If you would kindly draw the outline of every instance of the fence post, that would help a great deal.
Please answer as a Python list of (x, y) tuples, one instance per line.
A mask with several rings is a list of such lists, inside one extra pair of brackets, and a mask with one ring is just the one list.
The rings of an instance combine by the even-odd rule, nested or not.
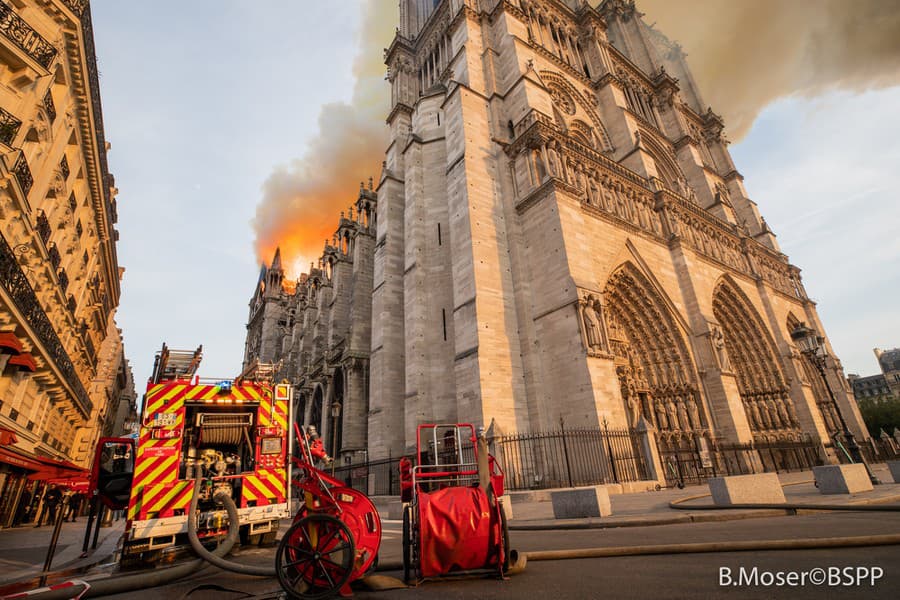
[(608, 425), (605, 417), (603, 421), (604, 433), (604, 438), (606, 442), (607, 449), (614, 483), (619, 483), (619, 479), (615, 460), (615, 456), (613, 452), (609, 436)]
[(564, 459), (566, 463), (566, 468), (568, 479), (568, 483), (569, 487), (574, 487), (573, 482), (568, 449), (566, 432), (565, 430), (563, 417), (560, 417), (560, 423), (563, 446), (564, 454)]
[(657, 436), (656, 429), (642, 417), (638, 423), (637, 432), (641, 434), (642, 449), (647, 469), (647, 475), (650, 480), (656, 480), (661, 487), (666, 485), (665, 473), (659, 451), (657, 441)]

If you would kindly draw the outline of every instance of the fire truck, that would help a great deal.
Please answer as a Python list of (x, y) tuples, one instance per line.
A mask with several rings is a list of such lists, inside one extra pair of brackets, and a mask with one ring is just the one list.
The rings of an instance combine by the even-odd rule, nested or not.
[(164, 552), (187, 545), (188, 511), (196, 479), (200, 478), (198, 534), (201, 539), (222, 535), (227, 532), (227, 512), (212, 500), (221, 490), (227, 492), (238, 507), (243, 543), (274, 542), (281, 519), (290, 517), (290, 431), (292, 400), (291, 385), (272, 383), (273, 365), (258, 365), (235, 380), (203, 380), (195, 375), (202, 358), (202, 345), (195, 351), (171, 350), (164, 344), (156, 356), (153, 370), (143, 401), (142, 422), (134, 459), (133, 483), (128, 507), (123, 563), (154, 562)]

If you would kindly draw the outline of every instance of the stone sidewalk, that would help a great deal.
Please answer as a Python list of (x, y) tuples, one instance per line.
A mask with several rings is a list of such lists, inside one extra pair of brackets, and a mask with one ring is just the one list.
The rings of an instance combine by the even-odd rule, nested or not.
[[(512, 518), (510, 528), (514, 530), (547, 529), (584, 529), (644, 526), (782, 516), (797, 512), (780, 509), (736, 509), (690, 510), (692, 506), (711, 505), (708, 487), (704, 485), (676, 489), (611, 495), (612, 516), (600, 518), (557, 520), (529, 520)], [(51, 526), (39, 527), (26, 526), (0, 530), (0, 590), (11, 583), (39, 577), (53, 530)], [(125, 520), (114, 522), (112, 527), (101, 527), (97, 549), (84, 558), (80, 558), (86, 521), (83, 517), (76, 523), (63, 523), (51, 570), (74, 573), (111, 560), (124, 529)], [(883, 484), (868, 492), (850, 495), (821, 495), (814, 486), (811, 472), (779, 474), (788, 504), (843, 504), (900, 503), (900, 484)], [(890, 481), (890, 475), (885, 465), (875, 465), (873, 471), (883, 481)], [(686, 509), (676, 509), (669, 507), (672, 501), (682, 501)], [(385, 521), (386, 529), (397, 528), (399, 521)], [(290, 525), (286, 519), (282, 525), (282, 532)]]
[[(38, 577), (41, 573), (53, 532), (53, 526), (47, 525), (37, 528), (32, 525), (27, 525), (14, 528), (0, 530), (0, 586), (32, 577)], [(90, 551), (88, 556), (80, 559), (87, 521), (86, 516), (73, 523), (63, 522), (50, 571), (75, 571), (95, 565), (111, 557), (124, 531), (125, 519), (120, 520), (107, 527), (101, 527), (96, 550)]]
[[(610, 495), (612, 514), (606, 517), (575, 519), (517, 519), (514, 514), (509, 527), (514, 530), (609, 528), (659, 525), (681, 523), (719, 521), (798, 514), (798, 511), (779, 509), (718, 509), (690, 510), (690, 507), (707, 506), (713, 504), (706, 484), (677, 489)], [(900, 504), (900, 484), (884, 483), (869, 492), (846, 495), (822, 495), (815, 486), (812, 471), (778, 474), (788, 504), (830, 504), (843, 505), (885, 503)], [(873, 465), (873, 472), (883, 483), (892, 481), (886, 465)], [(672, 508), (669, 503), (681, 501), (683, 508)]]

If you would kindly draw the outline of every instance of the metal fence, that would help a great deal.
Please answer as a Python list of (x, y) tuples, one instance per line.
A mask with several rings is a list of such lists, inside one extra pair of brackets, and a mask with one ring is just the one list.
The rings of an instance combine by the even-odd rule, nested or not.
[(400, 495), (399, 467), (400, 457), (372, 461), (355, 465), (336, 467), (334, 473), (335, 477), (344, 481), (348, 486), (373, 496), (390, 495)]
[(491, 452), (505, 471), (505, 487), (509, 490), (541, 489), (646, 480), (648, 471), (642, 449), (644, 434), (634, 432), (596, 428), (574, 429), (563, 428), (557, 431), (515, 434), (494, 438), (490, 444)]
[[(900, 460), (900, 444), (890, 439), (881, 439), (872, 438), (862, 441), (857, 440), (860, 451), (867, 463), (878, 463), (893, 460)], [(843, 464), (847, 464), (852, 462), (844, 435), (836, 434), (832, 442), (826, 442), (825, 448), (833, 448), (838, 459)]]
[[(489, 440), (489, 450), (505, 472), (505, 489), (513, 491), (649, 480), (646, 458), (643, 451), (646, 434), (631, 431), (596, 428), (562, 429), (555, 431), (506, 435)], [(841, 462), (851, 463), (842, 436), (823, 443), (813, 436), (794, 441), (758, 442), (744, 444), (716, 442), (704, 447), (670, 449), (661, 443), (658, 448), (668, 486), (702, 484), (712, 477), (756, 473), (760, 465), (767, 472), (787, 472), (808, 470), (825, 463), (825, 449), (833, 449)], [(335, 468), (335, 476), (354, 488), (371, 495), (400, 495), (399, 468), (400, 457)], [(900, 459), (900, 444), (874, 438), (860, 443), (860, 449), (867, 461), (873, 463)], [(463, 447), (463, 460), (474, 462), (471, 444)], [(437, 460), (445, 463), (439, 451)]]
[(743, 444), (717, 442), (707, 450), (702, 451), (698, 448), (687, 448), (671, 449), (660, 446), (660, 458), (663, 463), (667, 485), (672, 486), (680, 484), (703, 484), (711, 477), (748, 474), (756, 472), (754, 465), (761, 465), (765, 472), (786, 472), (810, 470), (814, 467), (825, 464), (822, 445), (816, 438), (807, 437), (800, 440), (790, 441), (756, 442)]
[[(642, 448), (644, 434), (620, 430), (600, 429), (571, 429), (563, 428), (557, 431), (516, 434), (493, 438), (489, 442), (489, 450), (505, 473), (505, 489), (510, 490), (540, 489), (646, 480), (648, 471)], [(335, 476), (354, 488), (371, 495), (396, 495), (400, 493), (399, 470), (399, 457), (353, 465), (336, 467)], [(462, 451), (464, 462), (475, 462), (472, 447), (467, 444)], [(430, 464), (435, 459), (426, 450), (426, 459)], [(438, 451), (437, 461), (446, 462)]]

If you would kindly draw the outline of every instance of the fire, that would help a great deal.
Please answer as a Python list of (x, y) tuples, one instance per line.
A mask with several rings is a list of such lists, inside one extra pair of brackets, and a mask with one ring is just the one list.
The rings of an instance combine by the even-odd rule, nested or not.
[(398, 4), (393, 2), (393, 10), (387, 10), (383, 0), (370, 0), (364, 4), (358, 52), (354, 67), (356, 81), (351, 102), (323, 105), (319, 118), (319, 133), (310, 143), (301, 157), (289, 165), (277, 167), (263, 185), (263, 196), (253, 223), (256, 234), (255, 251), (259, 262), (269, 264), (277, 247), (281, 248), (282, 260), (287, 273), (293, 278), (308, 270), (310, 262), (316, 263), (321, 255), (325, 240), (330, 240), (337, 228), (340, 212), (349, 210), (357, 199), (360, 183), (372, 177), (377, 179), (389, 137), (385, 119), (389, 111), (390, 89), (384, 78), (385, 69), (380, 49), (390, 44), (398, 17)]
[[(811, 96), (833, 88), (857, 90), (896, 85), (900, 78), (897, 57), (900, 50), (900, 21), (892, 11), (892, 3), (875, 0), (812, 0), (740, 2), (726, 3), (715, 0), (639, 0), (638, 5), (650, 22), (658, 21), (661, 32), (685, 46), (694, 75), (708, 104), (724, 117), (730, 138), (737, 141), (745, 134), (763, 108), (777, 99), (797, 93)], [(390, 44), (398, 18), (398, 3), (370, 0), (364, 3), (358, 53), (354, 68), (356, 79), (352, 102), (324, 105), (319, 117), (319, 132), (301, 157), (289, 165), (276, 168), (263, 186), (264, 196), (253, 223), (256, 234), (255, 249), (259, 262), (270, 263), (276, 247), (281, 247), (284, 267), (295, 277), (321, 256), (324, 241), (333, 237), (340, 211), (345, 210), (356, 200), (359, 182), (377, 176), (388, 138), (384, 120), (389, 110), (389, 91), (380, 49)]]

